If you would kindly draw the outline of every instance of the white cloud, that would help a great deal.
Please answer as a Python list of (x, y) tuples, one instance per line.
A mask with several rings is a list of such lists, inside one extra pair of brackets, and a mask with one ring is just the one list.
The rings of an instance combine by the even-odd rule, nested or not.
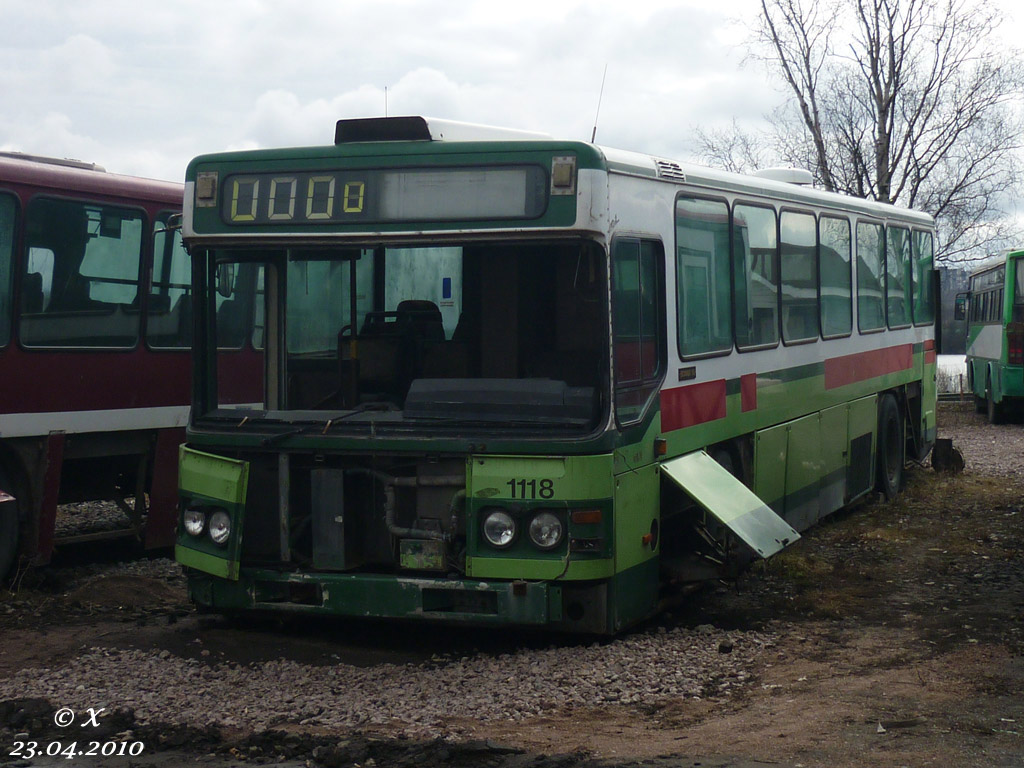
[(762, 74), (740, 70), (735, 30), (727, 28), (727, 17), (756, 9), (756, 0), (726, 0), (713, 6), (696, 0), (634, 0), (628, 4), (608, 0), (525, 0), (508, 6), (482, 0), (455, 3), (433, 0), (310, 0), (300, 5), (252, 0), (176, 0), (144, 7), (128, 0), (70, 3), (59, 0), (1, 2), (6, 20), (0, 31), (0, 90), (6, 97), (0, 120), (0, 145), (42, 154), (82, 156), (116, 171), (180, 179), (191, 156), (230, 148), (331, 143), (337, 118), (384, 114), (393, 114), (417, 114), (530, 129), (577, 139), (590, 138), (604, 67), (608, 68), (597, 139), (605, 143), (677, 157), (689, 151), (689, 127), (709, 119), (726, 123), (734, 116), (756, 118), (780, 97), (764, 87)]

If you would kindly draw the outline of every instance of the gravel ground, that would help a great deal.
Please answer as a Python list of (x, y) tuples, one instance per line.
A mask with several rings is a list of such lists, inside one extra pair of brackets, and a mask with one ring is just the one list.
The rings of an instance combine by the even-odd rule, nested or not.
[[(609, 642), (582, 645), (557, 641), (545, 648), (527, 647), (512, 652), (438, 653), (424, 663), (356, 665), (340, 663), (322, 665), (286, 657), (253, 663), (221, 662), (203, 648), (202, 631), (192, 640), (196, 652), (189, 657), (164, 650), (125, 649), (92, 643), (68, 661), (51, 667), (22, 669), (0, 679), (0, 701), (40, 698), (79, 711), (97, 707), (132, 711), (131, 722), (141, 727), (158, 723), (202, 729), (215, 726), (243, 733), (282, 728), (327, 733), (356, 727), (412, 739), (457, 738), (465, 732), (459, 721), (514, 723), (576, 708), (616, 704), (642, 712), (684, 701), (721, 704), (761, 686), (757, 673), (789, 627), (769, 623), (766, 629), (727, 630), (706, 624), (695, 627), (652, 626)], [(120, 595), (111, 591), (127, 583), (159, 585), (163, 602), (181, 614), (184, 591), (182, 573), (174, 561), (158, 559), (119, 564), (96, 564), (60, 569), (53, 577), (72, 609), (116, 604)], [(952, 437), (965, 458), (967, 472), (1014, 478), (1024, 473), (1024, 429), (1019, 425), (991, 427), (967, 405), (941, 404), (939, 437)], [(16, 598), (0, 602), (0, 615), (32, 610), (37, 618), (43, 611), (38, 604)], [(15, 724), (7, 722), (7, 733), (14, 734)]]
[(980, 474), (1018, 478), (1024, 475), (1024, 425), (1018, 422), (1001, 425), (990, 425), (985, 415), (975, 412), (970, 397), (963, 402), (939, 403), (939, 437), (953, 437), (955, 447), (959, 449), (964, 457), (966, 471)]
[(177, 658), (169, 652), (119, 651), (93, 646), (65, 667), (23, 670), (4, 682), (2, 698), (41, 697), (79, 711), (89, 707), (130, 707), (139, 723), (165, 722), (259, 730), (293, 725), (330, 728), (373, 725), (392, 725), (396, 734), (411, 737), (458, 735), (451, 719), (520, 720), (568, 707), (610, 704), (653, 706), (684, 698), (722, 697), (752, 681), (751, 667), (762, 652), (775, 646), (772, 633), (724, 632), (707, 625), (691, 629), (662, 629), (587, 647), (555, 647), (496, 655), (481, 654), (459, 659), (436, 658), (427, 664), (380, 664), (367, 669), (347, 665), (315, 666), (283, 659), (244, 666), (230, 663), (211, 666), (203, 660)]

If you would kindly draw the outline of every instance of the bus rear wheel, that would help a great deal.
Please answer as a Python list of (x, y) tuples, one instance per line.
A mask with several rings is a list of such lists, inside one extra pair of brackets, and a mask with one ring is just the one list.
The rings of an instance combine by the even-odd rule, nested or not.
[(996, 425), (1004, 422), (1004, 410), (1002, 404), (996, 403), (992, 391), (991, 384), (986, 388), (986, 409), (987, 419), (990, 424)]
[(877, 488), (885, 495), (886, 499), (892, 499), (900, 492), (903, 480), (904, 460), (904, 426), (896, 400), (892, 395), (886, 394), (880, 399), (878, 415), (877, 458)]

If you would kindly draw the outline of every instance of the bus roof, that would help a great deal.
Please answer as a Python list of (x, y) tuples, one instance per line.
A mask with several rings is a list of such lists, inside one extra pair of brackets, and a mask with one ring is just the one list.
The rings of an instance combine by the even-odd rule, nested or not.
[(997, 254), (990, 255), (980, 262), (970, 273), (970, 277), (989, 271), (1005, 264), (1011, 258), (1024, 256), (1024, 249), (1006, 249)]
[(70, 194), (78, 192), (161, 202), (177, 206), (181, 206), (184, 184), (109, 173), (100, 167), (93, 164), (0, 152), (0, 181), (48, 188), (63, 194)]
[(414, 116), (381, 118), (362, 118), (337, 121), (334, 145), (251, 150), (202, 155), (192, 159), (185, 177), (194, 180), (196, 164), (253, 160), (306, 160), (361, 156), (376, 157), (458, 153), (525, 149), (571, 151), (578, 153), (581, 168), (597, 168), (613, 174), (629, 175), (706, 188), (711, 191), (780, 199), (798, 204), (855, 211), (864, 215), (882, 219), (897, 218), (916, 226), (931, 227), (935, 221), (929, 214), (879, 202), (826, 191), (780, 179), (788, 176), (793, 179), (810, 175), (805, 171), (772, 169), (760, 175), (745, 175), (667, 159), (639, 152), (621, 150), (577, 140), (558, 140), (546, 134)]

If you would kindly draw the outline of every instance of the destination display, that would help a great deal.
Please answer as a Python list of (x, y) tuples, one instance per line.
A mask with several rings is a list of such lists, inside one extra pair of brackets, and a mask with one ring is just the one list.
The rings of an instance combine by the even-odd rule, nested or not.
[(463, 168), (378, 169), (230, 175), (221, 187), (221, 212), (225, 223), (233, 225), (315, 225), (366, 222), (422, 222), (494, 219), (534, 219), (544, 214), (547, 206), (547, 173), (539, 165)]

